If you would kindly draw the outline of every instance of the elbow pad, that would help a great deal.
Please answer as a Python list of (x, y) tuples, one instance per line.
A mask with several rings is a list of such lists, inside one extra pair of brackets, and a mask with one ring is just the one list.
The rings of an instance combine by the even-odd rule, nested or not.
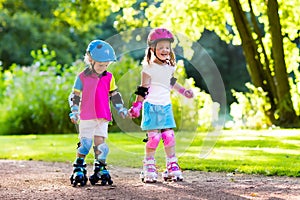
[(176, 84), (177, 80), (177, 78), (173, 77), (170, 79), (170, 84), (172, 87)]
[(71, 108), (72, 106), (77, 105), (78, 106), (79, 105), (81, 100), (80, 96), (76, 95), (72, 92), (69, 96), (69, 104)]
[(115, 105), (122, 104), (123, 106), (124, 103), (121, 95), (118, 91), (115, 95), (111, 96), (111, 98), (110, 98), (112, 102), (112, 103), (114, 106), (115, 107), (117, 106)]
[(142, 86), (138, 86), (136, 91), (135, 92), (136, 95), (139, 95), (143, 97), (144, 98), (149, 94), (148, 90), (150, 89)]

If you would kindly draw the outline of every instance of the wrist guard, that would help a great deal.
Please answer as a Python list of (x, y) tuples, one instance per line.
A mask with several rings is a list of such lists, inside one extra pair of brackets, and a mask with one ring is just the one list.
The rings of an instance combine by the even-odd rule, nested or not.
[(78, 117), (79, 113), (80, 112), (71, 112), (69, 115), (70, 119), (72, 120), (72, 119), (77, 122), (79, 119)]
[(121, 95), (118, 91), (117, 93), (110, 97), (110, 99), (114, 107), (116, 107), (116, 105), (121, 104), (123, 105), (124, 103)]
[(124, 103), (121, 95), (118, 91), (116, 94), (110, 97), (111, 100), (114, 107), (118, 112), (119, 116), (122, 112), (126, 117), (127, 113), (127, 109), (124, 107)]
[(141, 101), (136, 101), (138, 102), (134, 102), (130, 110), (129, 109), (130, 115), (134, 118), (136, 118), (140, 116), (140, 110), (141, 110), (143, 105)]

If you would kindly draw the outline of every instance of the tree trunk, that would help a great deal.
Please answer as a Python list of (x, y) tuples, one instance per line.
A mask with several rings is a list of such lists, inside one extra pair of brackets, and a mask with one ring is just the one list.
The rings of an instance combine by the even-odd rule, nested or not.
[(277, 105), (277, 109), (279, 116), (280, 125), (285, 127), (298, 125), (299, 120), (295, 112), (291, 98), (289, 82), (288, 81), (288, 77), (285, 60), (284, 61), (283, 39), (281, 31), (281, 27), (280, 20), (278, 12), (278, 4), (277, 0), (267, 0), (267, 9), (268, 7), (267, 13), (269, 21), (270, 30), (272, 45), (271, 52), (272, 50), (272, 57), (274, 61), (275, 82), (277, 95), (278, 99)]
[(268, 93), (269, 101), (270, 99), (271, 108), (270, 110), (266, 110), (266, 114), (269, 118), (271, 122), (276, 123), (276, 120), (274, 115), (276, 111), (276, 103), (278, 98), (277, 95), (274, 76), (272, 76), (272, 71), (275, 71), (270, 69), (270, 62), (263, 43), (261, 31), (259, 28), (259, 25), (253, 10), (251, 0), (248, 0), (248, 2), (250, 9), (251, 20), (253, 27), (253, 31), (256, 33), (257, 37), (257, 45), (263, 50), (260, 54), (257, 50), (257, 53), (259, 58), (263, 57), (264, 63), (260, 63), (263, 65), (263, 71), (264, 78), (266, 81), (266, 87), (262, 87), (265, 91), (269, 91)]
[(248, 70), (253, 83), (256, 87), (261, 87), (263, 84), (263, 76), (261, 72), (260, 74), (260, 68), (262, 68), (261, 63), (256, 58), (256, 53), (255, 42), (252, 37), (250, 29), (246, 18), (244, 13), (238, 0), (229, 0), (229, 4), (232, 10), (233, 16), (242, 41), (242, 45), (247, 62), (248, 63), (247, 68)]
[[(266, 115), (271, 119), (272, 123), (275, 123), (274, 112), (275, 114), (276, 107), (274, 99), (276, 99), (276, 91), (274, 83), (268, 66), (264, 66), (261, 62), (260, 58), (260, 54), (257, 50), (257, 45), (252, 35), (251, 29), (249, 23), (246, 18), (245, 12), (242, 9), (240, 2), (237, 0), (229, 0), (229, 4), (232, 10), (233, 16), (242, 41), (242, 45), (244, 53), (247, 63), (247, 68), (251, 78), (252, 82), (255, 87), (261, 87), (263, 90), (268, 92), (267, 95), (270, 101), (271, 109), (266, 111)], [(264, 49), (262, 42), (260, 43), (258, 38), (258, 42)], [(264, 55), (266, 60), (267, 55)], [(252, 20), (253, 23), (257, 23), (255, 22)], [(257, 33), (259, 37), (260, 34)]]
[[(247, 21), (246, 14), (242, 9), (239, 0), (228, 0), (231, 8), (238, 31), (241, 38), (243, 49), (247, 63), (247, 67), (252, 81), (255, 87), (260, 87), (266, 92), (271, 104), (271, 110), (266, 111), (266, 112), (273, 124), (285, 127), (293, 127), (298, 126), (299, 119), (298, 119), (292, 104), (290, 90), (284, 57), (282, 37), (279, 17), (278, 12), (278, 4), (276, 0), (268, 0), (268, 14), (272, 39), (272, 58), (274, 62), (274, 71), (270, 70), (270, 63), (267, 55), (264, 49), (260, 33), (258, 29), (258, 25), (252, 10), (251, 8), (250, 12), (253, 26), (251, 30), (250, 23)], [(252, 31), (254, 31), (258, 36), (256, 40), (253, 38)], [(278, 115), (280, 119), (275, 119), (275, 111)], [(259, 44), (263, 51), (260, 53), (258, 49)], [(251, 0), (247, 1), (252, 9)], [(264, 62), (260, 61), (262, 56), (264, 57)], [(275, 75), (271, 75), (273, 71)]]

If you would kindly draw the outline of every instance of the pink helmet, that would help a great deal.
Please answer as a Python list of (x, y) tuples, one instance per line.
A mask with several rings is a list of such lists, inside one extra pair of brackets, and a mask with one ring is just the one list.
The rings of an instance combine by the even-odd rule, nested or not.
[(172, 42), (174, 41), (174, 37), (172, 33), (166, 29), (164, 28), (158, 28), (151, 30), (151, 32), (149, 33), (147, 41), (148, 45), (149, 46), (161, 40), (170, 40), (168, 41)]

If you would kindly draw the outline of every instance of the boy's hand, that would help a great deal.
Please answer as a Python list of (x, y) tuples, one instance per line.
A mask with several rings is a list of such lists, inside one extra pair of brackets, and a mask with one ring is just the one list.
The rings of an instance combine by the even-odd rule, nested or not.
[(128, 114), (128, 112), (127, 108), (126, 108), (121, 104), (117, 104), (115, 105), (117, 112), (118, 110), (118, 113), (124, 120)]
[(72, 123), (77, 124), (78, 124), (79, 118), (79, 112), (77, 111), (73, 111), (75, 112), (71, 112), (69, 115), (70, 118)]
[(123, 106), (122, 110), (119, 111), (119, 114), (124, 120), (128, 114), (128, 112), (127, 108), (124, 108)]

